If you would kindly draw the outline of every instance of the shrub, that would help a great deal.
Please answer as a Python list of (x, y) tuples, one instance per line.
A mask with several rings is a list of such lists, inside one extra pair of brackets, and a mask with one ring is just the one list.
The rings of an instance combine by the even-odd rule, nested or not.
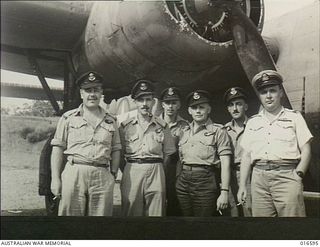
[(24, 127), (20, 132), (20, 136), (24, 139), (26, 139), (29, 134), (35, 131), (35, 128), (31, 127)]
[(55, 130), (56, 129), (52, 127), (48, 127), (50, 128), (43, 130), (45, 129), (38, 129), (33, 132), (28, 134), (26, 138), (30, 143), (34, 143), (42, 141), (48, 138), (52, 132), (53, 133)]

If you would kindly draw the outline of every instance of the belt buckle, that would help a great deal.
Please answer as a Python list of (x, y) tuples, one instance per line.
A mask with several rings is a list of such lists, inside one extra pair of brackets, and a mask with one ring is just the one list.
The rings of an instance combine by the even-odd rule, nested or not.
[(137, 161), (138, 164), (141, 164), (142, 163), (142, 159), (138, 158)]
[(270, 161), (267, 162), (268, 166), (268, 170), (279, 170), (280, 166), (281, 165), (273, 163)]

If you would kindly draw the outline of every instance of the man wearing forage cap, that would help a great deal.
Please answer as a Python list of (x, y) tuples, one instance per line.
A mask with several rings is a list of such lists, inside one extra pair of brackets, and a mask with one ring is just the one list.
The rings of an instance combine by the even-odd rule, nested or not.
[(232, 142), (233, 152), (234, 153), (231, 168), (231, 172), (230, 185), (231, 190), (229, 193), (229, 198), (231, 210), (231, 216), (235, 217), (238, 216), (252, 216), (251, 209), (251, 195), (250, 191), (251, 183), (250, 184), (251, 178), (249, 177), (247, 185), (247, 198), (246, 203), (242, 205), (238, 205), (237, 197), (237, 193), (239, 188), (240, 176), (240, 164), (243, 151), (240, 144), (244, 131), (247, 121), (246, 111), (248, 110), (247, 97), (245, 92), (242, 88), (238, 87), (233, 87), (228, 89), (225, 93), (224, 97), (224, 101), (232, 120), (224, 125), (230, 137)]
[[(182, 212), (184, 216), (212, 216), (216, 214), (216, 210), (220, 211), (228, 207), (228, 199), (230, 172), (230, 164), (232, 152), (229, 138), (227, 132), (222, 125), (213, 123), (209, 116), (211, 111), (210, 100), (210, 96), (208, 92), (201, 90), (197, 90), (187, 95), (188, 111), (193, 120), (182, 132), (179, 139), (179, 151), (180, 161), (182, 165), (182, 173), (177, 177), (176, 189)], [(221, 165), (221, 188), (219, 187), (219, 183), (216, 178), (220, 174), (216, 174)]]
[(239, 202), (245, 202), (247, 198), (246, 182), (252, 166), (253, 166), (252, 179), (252, 215), (258, 217), (301, 217), (305, 216), (305, 208), (303, 196), (303, 187), (302, 180), (304, 175), (308, 168), (311, 157), (311, 147), (310, 143), (313, 136), (310, 132), (301, 114), (297, 111), (284, 108), (281, 104), (281, 98), (283, 95), (282, 85), (283, 81), (282, 77), (278, 72), (271, 70), (266, 70), (259, 73), (253, 78), (252, 82), (259, 93), (259, 98), (264, 108), (258, 114), (251, 117), (248, 121), (241, 143), (241, 145), (244, 150), (240, 167), (240, 186), (238, 194), (238, 198)]
[(122, 207), (123, 216), (164, 216), (165, 212), (166, 192), (164, 166), (170, 163), (170, 156), (176, 152), (176, 148), (167, 123), (161, 119), (152, 115), (151, 110), (155, 103), (153, 86), (151, 82), (147, 80), (139, 80), (132, 89), (131, 95), (137, 107), (137, 115), (121, 123), (120, 134), (126, 163), (124, 168), (121, 185)]
[[(188, 125), (188, 121), (184, 119), (179, 115), (179, 111), (181, 107), (181, 93), (179, 89), (175, 87), (170, 87), (163, 90), (160, 97), (163, 110), (163, 112), (160, 116), (168, 125), (175, 142), (177, 148), (178, 142), (178, 138), (183, 128)], [(176, 176), (180, 173), (181, 167), (178, 161), (179, 159), (177, 151), (172, 160), (172, 164), (167, 166), (166, 175), (167, 201), (167, 205), (166, 216), (181, 216), (181, 211), (177, 197), (175, 188)]]
[[(116, 176), (120, 161), (120, 151), (121, 147), (118, 129), (115, 118), (103, 110), (99, 105), (103, 90), (103, 78), (97, 73), (93, 71), (89, 71), (78, 78), (77, 83), (80, 88), (80, 93), (83, 103), (76, 109), (66, 112), (59, 120), (54, 138), (51, 142), (52, 148), (51, 164), (52, 176), (51, 189), (56, 198), (61, 198), (59, 206), (59, 215), (64, 216), (112, 216), (113, 204), (113, 193)], [(63, 155), (66, 155), (67, 161), (65, 168), (63, 162)]]

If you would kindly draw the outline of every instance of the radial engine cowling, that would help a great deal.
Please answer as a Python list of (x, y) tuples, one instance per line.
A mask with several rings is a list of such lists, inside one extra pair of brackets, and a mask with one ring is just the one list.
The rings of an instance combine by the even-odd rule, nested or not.
[[(212, 75), (226, 61), (234, 54), (231, 35), (228, 25), (228, 11), (218, 3), (227, 1), (201, 0), (184, 0), (180, 1), (118, 1), (96, 2), (93, 7), (87, 25), (85, 36), (85, 49), (87, 58), (90, 65), (101, 73), (110, 81), (117, 84), (119, 88), (129, 82), (139, 78), (149, 78), (159, 82), (178, 85), (186, 84), (201, 80), (205, 76)], [(260, 30), (262, 26), (262, 0), (242, 0), (241, 5), (243, 10), (253, 21)]]

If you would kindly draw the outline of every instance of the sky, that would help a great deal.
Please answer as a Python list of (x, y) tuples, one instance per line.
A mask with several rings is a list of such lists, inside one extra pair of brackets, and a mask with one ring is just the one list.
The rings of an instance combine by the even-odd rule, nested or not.
[[(269, 20), (282, 15), (288, 12), (295, 10), (319, 0), (264, 0), (265, 6), (265, 21)], [(9, 71), (1, 70), (1, 82), (12, 83), (24, 84), (35, 85), (41, 85), (37, 77), (29, 75), (22, 74)], [(1, 97), (1, 105), (4, 106), (8, 105), (12, 106), (13, 105), (21, 105), (24, 103), (29, 103), (32, 101), (25, 99), (16, 99), (4, 97)], [(49, 86), (58, 87), (62, 87), (63, 85), (62, 81), (48, 79)]]

